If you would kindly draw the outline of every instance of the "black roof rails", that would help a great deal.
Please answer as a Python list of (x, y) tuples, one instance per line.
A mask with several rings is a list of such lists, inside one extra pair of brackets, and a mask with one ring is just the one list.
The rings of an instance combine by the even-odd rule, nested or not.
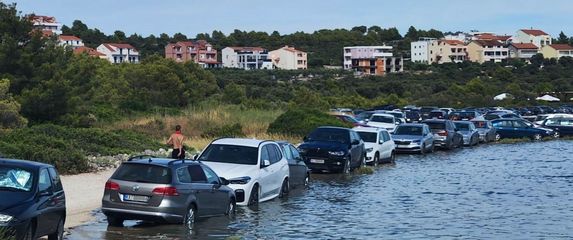
[(151, 158), (157, 158), (156, 156), (150, 155), (136, 155), (138, 156), (133, 156), (128, 159), (127, 161), (131, 161), (133, 160), (140, 159), (149, 158), (150, 163), (151, 162)]

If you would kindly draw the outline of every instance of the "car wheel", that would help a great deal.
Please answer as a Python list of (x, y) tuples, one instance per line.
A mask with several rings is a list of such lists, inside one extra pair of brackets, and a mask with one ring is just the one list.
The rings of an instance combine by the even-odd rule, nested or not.
[(234, 199), (230, 199), (229, 203), (227, 208), (226, 215), (230, 216), (234, 216), (236, 212), (236, 203)]
[(374, 157), (373, 161), (371, 165), (374, 165), (372, 166), (377, 167), (379, 163), (380, 159), (379, 161), (379, 153), (377, 152)]
[(56, 232), (53, 233), (48, 236), (48, 240), (59, 240), (63, 239), (64, 229), (64, 218), (61, 218), (59, 222), (57, 227)]
[(343, 172), (341, 173), (348, 174), (350, 173), (351, 165), (350, 167), (351, 162), (350, 159), (347, 159), (345, 164), (343, 168)]
[(279, 198), (282, 198), (288, 195), (289, 191), (289, 183), (288, 179), (284, 179), (282, 184), (281, 189), (279, 194)]
[(21, 239), (24, 240), (31, 240), (36, 239), (35, 236), (35, 228), (33, 222), (30, 222), (26, 231), (24, 235)]
[(559, 138), (560, 137), (560, 133), (556, 131), (553, 133), (553, 137), (555, 138)]
[(541, 134), (538, 133), (533, 136), (533, 140), (538, 141), (540, 141), (542, 138)]
[(255, 185), (251, 191), (250, 198), (249, 196), (249, 201), (248, 205), (250, 206), (255, 205), (259, 203), (259, 186), (257, 185)]
[(310, 181), (310, 174), (306, 174), (306, 176), (304, 180), (304, 185), (305, 187), (309, 187)]
[(361, 159), (361, 160), (360, 164), (358, 168), (361, 168), (365, 166), (366, 164), (366, 155), (364, 154)]
[(496, 133), (494, 140), (495, 141), (500, 141), (501, 139), (501, 137), (499, 133)]
[(184, 218), (184, 224), (187, 228), (188, 230), (192, 230), (193, 228), (193, 226), (197, 218), (197, 210), (195, 206), (193, 205), (191, 205), (187, 210), (187, 211)]
[(430, 146), (430, 151), (428, 152), (433, 153), (435, 150), (435, 146), (433, 143), (431, 147)]
[(395, 163), (396, 155), (394, 151), (392, 151), (390, 159), (390, 163)]
[(109, 226), (116, 227), (123, 227), (123, 225), (124, 219), (114, 216), (107, 216), (107, 221)]
[(426, 145), (424, 144), (423, 144), (420, 150), (420, 154), (425, 154), (426, 149)]

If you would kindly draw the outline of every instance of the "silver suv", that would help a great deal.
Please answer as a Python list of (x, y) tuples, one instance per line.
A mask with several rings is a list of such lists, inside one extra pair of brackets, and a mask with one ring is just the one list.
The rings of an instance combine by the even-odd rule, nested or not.
[(120, 166), (106, 183), (102, 204), (102, 212), (106, 215), (109, 226), (123, 226), (124, 220), (140, 220), (156, 222), (179, 223), (185, 224), (188, 228), (192, 228), (194, 221), (199, 217), (234, 214), (236, 206), (236, 198), (233, 190), (227, 186), (229, 181), (220, 177), (209, 167), (199, 162), (190, 160), (180, 160), (157, 158), (150, 156), (138, 156), (131, 159)]

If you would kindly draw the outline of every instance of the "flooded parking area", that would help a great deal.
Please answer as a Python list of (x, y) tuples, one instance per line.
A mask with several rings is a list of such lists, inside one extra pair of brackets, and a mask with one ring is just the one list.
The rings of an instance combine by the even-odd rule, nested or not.
[(423, 239), (442, 238), (487, 239), (539, 239), (573, 239), (573, 141), (549, 141), (514, 144), (492, 144), (424, 155), (399, 155), (395, 164), (378, 166), (371, 175), (313, 174), (309, 189), (294, 189), (287, 198), (266, 202), (252, 208), (240, 207), (235, 217), (219, 217), (199, 220), (194, 231), (188, 233), (182, 225), (158, 225), (127, 220), (124, 228), (108, 227), (103, 214), (95, 213), (98, 221), (73, 229), (67, 239), (292, 239)]

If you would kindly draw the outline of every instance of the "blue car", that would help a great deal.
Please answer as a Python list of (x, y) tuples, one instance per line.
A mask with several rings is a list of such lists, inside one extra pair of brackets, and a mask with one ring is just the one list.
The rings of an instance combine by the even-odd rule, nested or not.
[(497, 119), (492, 121), (492, 125), (496, 130), (496, 139), (505, 138), (530, 138), (534, 140), (540, 140), (544, 137), (552, 136), (553, 138), (555, 135), (555, 131), (551, 129), (536, 127), (531, 123), (525, 120), (516, 118), (510, 119)]

